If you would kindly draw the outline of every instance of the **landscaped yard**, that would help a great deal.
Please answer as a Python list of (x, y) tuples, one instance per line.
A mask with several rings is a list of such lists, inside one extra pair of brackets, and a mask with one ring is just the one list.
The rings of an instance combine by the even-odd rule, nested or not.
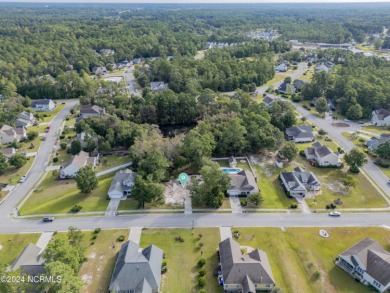
[(16, 185), (19, 181), (22, 176), (26, 175), (31, 166), (34, 161), (34, 159), (33, 157), (29, 157), (26, 164), (22, 167), (6, 174), (2, 176), (0, 176), (0, 182), (2, 183), (6, 183), (12, 185)]
[[(32, 141), (28, 140), (20, 143), (20, 147), (18, 148), (18, 152), (37, 152), (42, 142), (43, 137), (39, 136), (38, 136), (33, 140)], [(30, 147), (33, 146), (33, 148)]]
[(40, 237), (40, 233), (32, 234), (0, 234), (0, 244), (2, 247), (0, 250), (0, 264), (10, 265), (17, 257), (28, 244), (31, 243), (35, 244)]
[[(223, 291), (219, 286), (214, 272), (218, 264), (218, 260), (216, 252), (220, 241), (219, 230), (215, 228), (204, 229), (200, 228), (198, 229), (144, 229), (141, 238), (141, 247), (144, 248), (151, 244), (155, 245), (163, 250), (165, 255), (165, 260), (167, 263), (168, 271), (162, 276), (161, 287), (161, 292), (167, 293), (176, 292), (199, 292), (200, 288), (197, 286), (198, 274), (199, 269), (196, 263), (203, 257), (206, 261), (206, 276), (207, 284), (205, 288), (206, 292), (218, 293)], [(184, 240), (184, 242), (175, 241), (176, 236), (181, 236)], [(203, 235), (199, 240), (199, 234)], [(199, 243), (204, 245), (200, 248)]]
[(46, 130), (48, 126), (48, 124), (43, 124), (36, 126), (32, 126), (28, 128), (28, 132), (32, 131), (40, 133), (46, 133)]
[(56, 106), (52, 111), (48, 112), (38, 112), (43, 115), (45, 115), (48, 117), (43, 117), (43, 119), (38, 122), (49, 122), (66, 106), (63, 104), (56, 104)]
[(43, 214), (68, 213), (74, 205), (78, 205), (82, 206), (81, 212), (105, 211), (108, 204), (108, 200), (106, 200), (106, 195), (114, 175), (110, 174), (104, 177), (99, 178), (99, 183), (98, 188), (92, 191), (91, 194), (81, 194), (78, 189), (74, 180), (55, 180), (55, 179), (50, 172), (33, 194), (27, 200), (20, 210), (21, 215), (38, 214)]
[(362, 129), (366, 131), (378, 134), (378, 135), (383, 134), (390, 134), (390, 129), (389, 129), (385, 127), (373, 126), (374, 125), (370, 126), (363, 126)]
[(130, 158), (127, 156), (116, 155), (112, 155), (110, 156), (100, 157), (99, 159), (99, 163), (95, 170), (97, 172), (99, 172), (110, 169), (111, 168), (122, 165), (130, 162)]
[[(333, 261), (339, 254), (366, 237), (372, 238), (380, 242), (386, 250), (390, 250), (390, 231), (380, 228), (325, 228), (330, 235), (330, 238), (323, 238), (318, 235), (319, 228), (287, 228), (284, 233), (281, 229), (275, 228), (239, 228), (240, 236), (238, 242), (242, 245), (246, 245), (266, 251), (277, 286), (284, 292), (322, 292), (331, 293), (335, 292), (342, 293), (352, 292), (356, 293), (371, 292), (368, 288), (357, 282), (350, 276), (339, 268), (334, 265)], [(319, 275), (315, 274), (319, 271)]]

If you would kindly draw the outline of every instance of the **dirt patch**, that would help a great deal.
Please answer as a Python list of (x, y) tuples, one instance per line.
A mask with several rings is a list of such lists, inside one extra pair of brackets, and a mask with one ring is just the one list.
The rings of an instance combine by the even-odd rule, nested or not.
[(347, 195), (349, 192), (347, 188), (346, 188), (342, 182), (338, 181), (333, 181), (331, 182), (323, 184), (330, 190), (336, 193), (342, 194), (343, 195)]
[(346, 123), (338, 122), (337, 123), (333, 123), (330, 125), (337, 127), (350, 127), (350, 125)]
[[(180, 183), (175, 180), (169, 182), (165, 184), (164, 199), (166, 204), (180, 205), (184, 205), (185, 197), (188, 192), (188, 190), (187, 189), (182, 187)], [(187, 184), (189, 183), (188, 181)]]

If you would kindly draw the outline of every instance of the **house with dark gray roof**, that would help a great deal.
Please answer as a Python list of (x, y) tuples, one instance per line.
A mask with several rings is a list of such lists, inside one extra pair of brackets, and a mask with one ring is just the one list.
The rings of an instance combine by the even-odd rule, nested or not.
[(128, 169), (124, 170), (122, 170), (116, 173), (116, 174), (111, 184), (107, 194), (111, 199), (115, 198), (116, 199), (120, 199), (126, 196), (127, 196), (131, 195), (131, 191), (135, 183), (136, 173)]
[(41, 99), (37, 100), (33, 100), (31, 103), (31, 108), (35, 109), (34, 110), (39, 112), (44, 111), (52, 111), (55, 107), (55, 103), (50, 99)]
[(93, 67), (92, 72), (93, 74), (97, 75), (101, 74), (99, 75), (103, 75), (107, 73), (108, 72), (107, 68), (103, 66), (104, 67)]
[(291, 172), (285, 171), (286, 172), (281, 172), (280, 177), (280, 181), (282, 186), (285, 190), (289, 196), (301, 198), (306, 196), (308, 191), (319, 191), (321, 187), (321, 184), (313, 172), (309, 172), (302, 168), (298, 167)]
[(305, 86), (306, 82), (302, 80), (296, 79), (298, 80), (294, 80), (293, 85), (296, 89), (296, 90), (300, 91)]
[(81, 119), (89, 117), (99, 117), (105, 115), (105, 108), (95, 105), (84, 105), (82, 106), (81, 107), (79, 117)]
[(262, 103), (263, 103), (268, 107), (266, 108), (270, 108), (272, 105), (274, 103), (280, 100), (277, 98), (273, 98), (269, 96), (265, 96), (267, 97), (263, 98)]
[(354, 279), (359, 280), (366, 285), (370, 285), (376, 288), (379, 292), (383, 292), (390, 288), (390, 253), (383, 248), (377, 241), (369, 238), (365, 238), (339, 255), (335, 261), (336, 265), (351, 275)]
[(23, 127), (19, 127), (15, 128), (5, 124), (0, 128), (0, 143), (2, 144), (6, 144), (11, 143), (15, 141), (19, 142), (21, 139), (25, 139), (27, 136), (26, 129)]
[(257, 249), (253, 250), (246, 254), (242, 254), (239, 244), (231, 238), (227, 238), (219, 244), (220, 270), (218, 278), (225, 292), (255, 293), (257, 291), (270, 291), (274, 288), (275, 283), (270, 265), (268, 260), (267, 255), (264, 251)]
[(296, 90), (293, 84), (288, 83), (284, 82), (278, 87), (278, 89), (279, 93), (284, 94), (293, 94), (297, 91)]
[(16, 154), (16, 149), (12, 147), (8, 148), (4, 148), (0, 149), (0, 153), (2, 153), (7, 159), (11, 157), (15, 154)]
[(161, 277), (161, 269), (163, 257), (163, 251), (154, 245), (151, 245), (140, 251), (139, 245), (132, 241), (128, 241), (123, 244), (118, 254), (111, 280), (109, 287), (109, 292), (122, 293), (155, 293), (159, 292)]
[(12, 271), (20, 269), (22, 274), (26, 274), (32, 276), (37, 276), (45, 273), (44, 264), (44, 260), (42, 256), (42, 249), (35, 244), (29, 243), (23, 250), (17, 258), (10, 267)]
[(36, 118), (34, 116), (31, 112), (24, 111), (20, 113), (19, 113), (16, 119), (15, 123), (16, 127), (27, 127), (31, 126), (36, 122)]
[(372, 151), (376, 151), (378, 149), (379, 145), (384, 143), (388, 141), (390, 141), (390, 135), (386, 134), (381, 134), (379, 138), (373, 137), (370, 139), (366, 141), (366, 147)]
[(315, 139), (312, 126), (300, 125), (302, 126), (294, 126), (286, 129), (286, 132), (285, 130), (287, 140), (296, 142), (297, 143), (301, 143), (314, 141)]
[(390, 111), (382, 108), (372, 112), (372, 123), (377, 126), (390, 126)]
[(255, 177), (252, 172), (246, 170), (242, 170), (236, 174), (228, 174), (228, 175), (230, 179), (230, 186), (228, 190), (227, 189), (227, 194), (230, 196), (245, 195), (247, 196), (253, 193), (255, 193), (259, 192), (259, 190)]
[(151, 82), (150, 84), (150, 88), (151, 92), (155, 92), (160, 91), (167, 89), (168, 89), (168, 84), (163, 82), (164, 81), (160, 81), (156, 82)]
[(338, 155), (330, 150), (327, 146), (321, 144), (320, 142), (317, 142), (312, 145), (312, 147), (305, 148), (304, 152), (307, 159), (310, 160), (314, 161), (320, 166), (326, 167), (327, 166), (338, 166), (338, 167), (342, 165), (342, 163)]

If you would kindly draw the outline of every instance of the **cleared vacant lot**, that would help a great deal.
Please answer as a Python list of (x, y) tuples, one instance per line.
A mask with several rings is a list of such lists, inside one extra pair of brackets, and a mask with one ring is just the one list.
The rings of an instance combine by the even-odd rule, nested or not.
[(350, 293), (370, 292), (368, 288), (357, 282), (346, 273), (334, 265), (333, 260), (342, 252), (366, 237), (372, 238), (378, 241), (383, 245), (385, 249), (390, 250), (390, 231), (380, 228), (325, 228), (330, 234), (329, 238), (323, 238), (318, 235), (319, 228), (288, 228), (283, 231), (277, 228), (240, 228), (239, 231), (241, 235), (238, 241), (241, 245), (246, 245), (264, 250), (268, 256), (277, 286), (284, 292), (295, 292)]

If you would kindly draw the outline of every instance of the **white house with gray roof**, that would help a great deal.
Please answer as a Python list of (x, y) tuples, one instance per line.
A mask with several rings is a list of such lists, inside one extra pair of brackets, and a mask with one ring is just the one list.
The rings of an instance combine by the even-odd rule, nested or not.
[(134, 185), (136, 176), (136, 173), (128, 169), (124, 170), (122, 170), (116, 173), (116, 174), (111, 184), (107, 194), (111, 199), (120, 199), (124, 197), (129, 196), (131, 195), (131, 191)]
[(376, 288), (379, 292), (383, 292), (390, 288), (390, 253), (384, 249), (377, 241), (369, 238), (365, 238), (339, 255), (335, 262), (337, 266), (338, 266), (349, 274), (354, 278), (360, 281), (366, 285), (370, 285)]
[(321, 184), (317, 178), (314, 174), (303, 169), (304, 168), (297, 167), (291, 172), (281, 172), (280, 176), (280, 180), (282, 185), (289, 196), (294, 197), (305, 197), (308, 191), (319, 191), (321, 187)]
[(163, 82), (164, 81), (160, 81), (156, 82), (151, 82), (150, 84), (150, 88), (151, 92), (155, 92), (160, 91), (167, 89), (168, 89), (168, 84)]
[(294, 126), (286, 129), (286, 132), (285, 130), (287, 140), (296, 142), (297, 143), (311, 142), (315, 140), (315, 137), (313, 133), (313, 129), (312, 126), (300, 125), (302, 126)]
[(247, 196), (253, 193), (255, 193), (259, 192), (259, 189), (255, 178), (252, 172), (246, 170), (242, 170), (236, 174), (228, 174), (228, 175), (230, 179), (230, 187), (227, 191), (227, 194), (230, 196), (246, 195)]
[(219, 244), (219, 253), (221, 270), (218, 277), (220, 285), (222, 285), (224, 292), (254, 293), (257, 291), (270, 291), (275, 287), (275, 283), (270, 265), (268, 260), (267, 255), (264, 251), (257, 249), (253, 250), (247, 254), (242, 254), (239, 244), (231, 238), (227, 238)]
[(382, 108), (372, 112), (372, 123), (377, 126), (390, 126), (390, 111)]
[(109, 292), (122, 293), (155, 293), (159, 292), (161, 277), (161, 269), (163, 257), (163, 251), (155, 245), (151, 245), (141, 251), (139, 245), (132, 241), (128, 241), (123, 244), (119, 252), (109, 287)]
[(330, 150), (327, 146), (323, 145), (319, 142), (317, 142), (312, 145), (312, 147), (305, 148), (304, 152), (306, 156), (307, 159), (310, 160), (314, 161), (320, 166), (326, 167), (327, 166), (336, 166), (341, 167), (342, 163), (338, 155)]
[(33, 100), (31, 103), (31, 108), (38, 112), (47, 111), (52, 111), (55, 107), (55, 103), (50, 99), (41, 99), (37, 100)]
[(16, 127), (27, 127), (31, 126), (36, 122), (36, 118), (34, 116), (31, 112), (24, 111), (20, 113), (19, 113), (16, 119), (15, 123)]
[(61, 179), (74, 178), (79, 170), (85, 166), (91, 164), (92, 168), (95, 168), (96, 165), (98, 160), (98, 157), (89, 157), (89, 153), (82, 151), (77, 155), (73, 156), (64, 166), (61, 166), (60, 173), (60, 177)]
[(8, 144), (14, 142), (12, 141), (16, 141), (18, 142), (22, 139), (27, 137), (26, 129), (23, 127), (19, 127), (15, 128), (5, 124), (1, 127), (0, 132), (0, 143), (3, 144)]
[(372, 151), (376, 151), (380, 145), (388, 141), (390, 141), (390, 135), (386, 134), (381, 134), (379, 138), (373, 137), (370, 139), (366, 141), (366, 147)]

